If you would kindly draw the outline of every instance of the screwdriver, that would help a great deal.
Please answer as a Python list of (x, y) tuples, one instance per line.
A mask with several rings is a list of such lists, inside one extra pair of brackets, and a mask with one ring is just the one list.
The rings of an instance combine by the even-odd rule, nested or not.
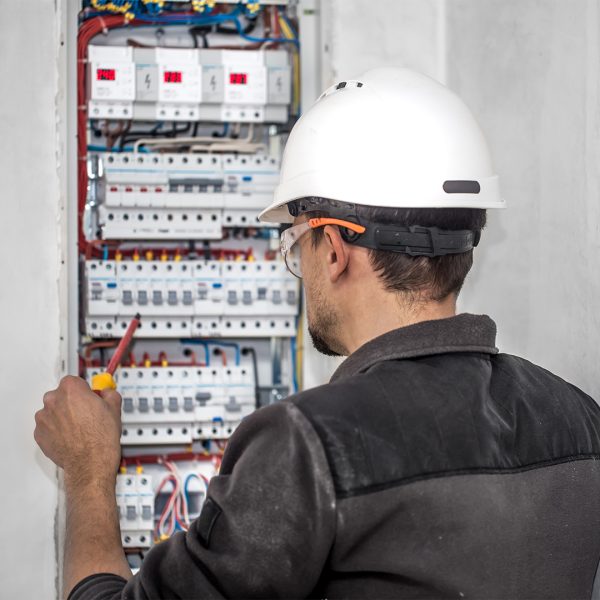
[(107, 367), (106, 371), (92, 376), (92, 386), (93, 391), (97, 392), (108, 389), (116, 389), (116, 384), (113, 376), (120, 363), (125, 352), (129, 345), (136, 330), (140, 324), (141, 315), (138, 313), (131, 321), (123, 337), (120, 341)]

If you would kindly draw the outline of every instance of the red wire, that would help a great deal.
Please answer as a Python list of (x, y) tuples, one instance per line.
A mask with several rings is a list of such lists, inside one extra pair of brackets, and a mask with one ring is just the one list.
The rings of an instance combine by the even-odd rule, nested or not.
[(210, 454), (200, 454), (188, 452), (181, 453), (174, 453), (163, 455), (150, 455), (128, 456), (122, 457), (125, 464), (139, 463), (146, 464), (160, 464), (165, 462), (163, 461), (175, 462), (212, 461), (215, 457), (220, 459), (220, 455)]
[(98, 17), (85, 21), (79, 30), (78, 36), (77, 57), (77, 155), (78, 163), (77, 167), (78, 177), (78, 243), (80, 252), (86, 252), (87, 246), (83, 229), (83, 221), (87, 192), (88, 181), (87, 172), (87, 138), (86, 134), (87, 122), (86, 71), (88, 55), (88, 46), (93, 37), (106, 30), (122, 26), (126, 23), (125, 17), (117, 15), (108, 15), (104, 17)]

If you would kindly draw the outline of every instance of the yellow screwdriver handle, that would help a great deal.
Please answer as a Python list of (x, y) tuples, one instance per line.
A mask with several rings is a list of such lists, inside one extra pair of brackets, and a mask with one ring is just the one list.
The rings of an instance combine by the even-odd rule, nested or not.
[(113, 377), (110, 373), (104, 372), (92, 376), (92, 390), (96, 392), (109, 389), (116, 390), (117, 386)]

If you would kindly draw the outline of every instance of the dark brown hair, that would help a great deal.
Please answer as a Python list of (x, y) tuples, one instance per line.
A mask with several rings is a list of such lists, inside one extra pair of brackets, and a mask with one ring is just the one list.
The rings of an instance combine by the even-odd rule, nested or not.
[[(457, 254), (434, 257), (415, 257), (401, 253), (379, 250), (370, 250), (370, 258), (373, 269), (377, 271), (387, 290), (404, 293), (427, 300), (441, 301), (451, 294), (458, 295), (473, 264), (473, 251)], [(372, 207), (356, 205), (356, 214), (360, 222), (369, 222), (383, 225), (392, 224), (407, 227), (411, 226), (434, 227), (446, 230), (466, 230), (481, 231), (486, 225), (486, 211), (482, 209), (450, 208), (404, 208), (400, 209)], [(323, 235), (323, 230), (319, 228), (312, 231), (314, 245), (318, 245)], [(325, 216), (328, 211), (322, 210), (318, 216)]]

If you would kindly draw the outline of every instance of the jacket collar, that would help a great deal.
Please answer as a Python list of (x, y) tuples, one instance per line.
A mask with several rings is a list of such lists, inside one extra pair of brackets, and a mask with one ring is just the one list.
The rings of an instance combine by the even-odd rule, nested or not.
[(366, 371), (375, 364), (384, 361), (420, 357), (439, 354), (463, 352), (473, 352), (489, 354), (496, 354), (499, 350), (495, 347), (496, 325), (492, 319), (484, 315), (462, 314), (451, 318), (422, 322), (388, 332), (364, 344), (345, 360), (332, 376), (331, 383)]

